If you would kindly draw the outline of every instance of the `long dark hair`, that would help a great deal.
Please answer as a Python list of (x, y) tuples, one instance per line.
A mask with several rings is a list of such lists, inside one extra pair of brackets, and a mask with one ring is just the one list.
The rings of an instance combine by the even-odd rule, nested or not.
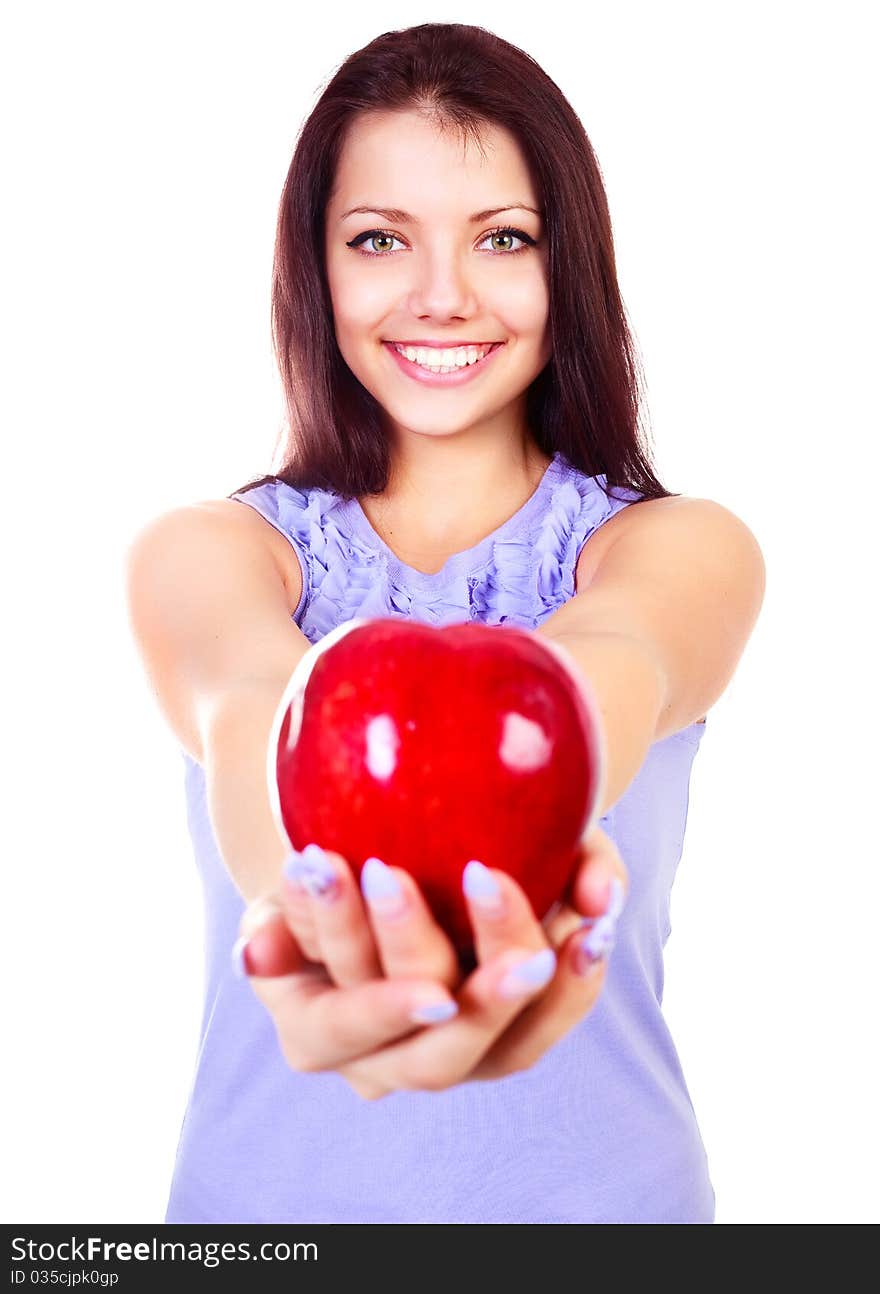
[(380, 35), (341, 63), (301, 130), (281, 195), (273, 264), (271, 318), (274, 351), (283, 383), (288, 422), (278, 471), (247, 482), (244, 491), (276, 479), (302, 490), (317, 486), (348, 499), (385, 491), (391, 460), (378, 403), (347, 367), (335, 339), (324, 255), (325, 212), (345, 134), (356, 115), (369, 111), (414, 110), (478, 143), (484, 122), (504, 126), (518, 139), (545, 210), (549, 256), (549, 307), (553, 357), (526, 393), (527, 422), (537, 445), (548, 457), (560, 450), (572, 465), (589, 475), (606, 474), (608, 487), (626, 486), (649, 498), (671, 496), (654, 474), (641, 423), (643, 376), (618, 286), (608, 203), (598, 162), (579, 118), (558, 87), (530, 55), (482, 27), (455, 23), (428, 23)]

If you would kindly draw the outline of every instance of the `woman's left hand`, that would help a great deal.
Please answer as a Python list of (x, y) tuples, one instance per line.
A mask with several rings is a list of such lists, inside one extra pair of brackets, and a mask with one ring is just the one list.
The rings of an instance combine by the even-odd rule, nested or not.
[[(628, 875), (615, 843), (596, 826), (582, 841), (580, 862), (563, 900), (541, 924), (519, 884), (502, 869), (489, 872), (501, 891), (500, 912), (468, 898), (477, 960), (476, 969), (464, 980), (459, 972), (442, 976), (459, 1006), (458, 1014), (448, 1021), (421, 1027), (375, 1051), (357, 1056), (335, 1067), (359, 1095), (372, 1100), (397, 1090), (442, 1090), (464, 1082), (494, 1079), (529, 1068), (593, 1008), (604, 984), (615, 925), (628, 889)], [(293, 930), (303, 928), (303, 910), (283, 880), (278, 891), (253, 903), (261, 920), (261, 947), (273, 969), (250, 978), (257, 996), (274, 1012), (283, 986), (286, 965), (292, 975), (321, 948), (321, 900), (304, 900), (318, 924), (300, 937), (300, 944), (312, 943), (305, 953), (295, 941)], [(499, 1011), (499, 987), (505, 971), (532, 955), (549, 953), (538, 960), (551, 963), (552, 977), (544, 986), (525, 988), (517, 1011), (515, 998), (502, 998)], [(382, 917), (368, 912), (380, 957), (384, 937)], [(437, 977), (437, 936), (434, 931), (430, 963), (425, 963), (423, 978)], [(345, 883), (357, 887), (346, 861), (333, 854), (334, 865), (349, 870)], [(458, 966), (451, 943), (440, 964)], [(410, 958), (405, 974), (419, 979), (420, 967)], [(255, 925), (247, 910), (240, 926), (245, 935)], [(267, 911), (276, 915), (271, 937), (265, 919)], [(595, 959), (582, 949), (583, 939), (589, 938)], [(332, 967), (328, 966), (327, 992), (333, 992)], [(291, 902), (298, 903), (295, 922), (291, 920)], [(394, 970), (382, 965), (378, 973), (394, 974)], [(267, 937), (277, 942), (267, 950)]]
[[(617, 921), (628, 891), (628, 874), (614, 841), (598, 827), (592, 830), (581, 845), (581, 861), (564, 899), (539, 928), (544, 931), (546, 944), (554, 950), (557, 963), (553, 979), (539, 997), (529, 1002), (466, 1075), (466, 1081), (498, 1078), (533, 1066), (547, 1050), (594, 1008), (604, 984)], [(518, 902), (532, 911), (519, 885), (503, 872), (495, 872), (496, 879), (507, 882), (519, 897)], [(478, 953), (482, 962), (482, 939), (490, 956), (493, 943), (504, 934), (499, 930), (490, 944), (486, 937), (485, 922), (478, 935)], [(589, 950), (583, 948), (583, 939), (589, 939)]]

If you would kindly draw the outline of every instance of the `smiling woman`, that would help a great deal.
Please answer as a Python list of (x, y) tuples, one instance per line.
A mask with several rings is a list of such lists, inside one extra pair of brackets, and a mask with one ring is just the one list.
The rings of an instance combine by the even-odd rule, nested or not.
[[(287, 427), (277, 472), (251, 479), (242, 490), (278, 480), (295, 489), (329, 488), (345, 500), (380, 501), (410, 530), (408, 547), (435, 549), (467, 528), (466, 517), (497, 500), (511, 512), (558, 450), (585, 475), (637, 491), (641, 499), (672, 497), (654, 473), (641, 425), (640, 366), (617, 283), (611, 221), (598, 163), (582, 125), (558, 88), (529, 55), (478, 26), (429, 24), (379, 37), (343, 62), (302, 128), (280, 201), (273, 278), (273, 337), (287, 404)], [(429, 357), (398, 356), (392, 344), (436, 349), (491, 344), (499, 347), (473, 374), (430, 374)], [(480, 436), (460, 434), (466, 425), (481, 429)]]
[[(133, 553), (130, 595), (148, 667), (183, 745), (190, 832), (205, 889), (209, 971), (202, 1034), (167, 1207), (166, 1222), (694, 1223), (714, 1220), (714, 1195), (697, 1120), (660, 1005), (670, 892), (683, 846), (691, 765), (703, 734), (702, 714), (731, 673), (756, 610), (755, 580), (727, 583), (726, 562), (749, 550), (741, 530), (665, 489), (655, 475), (640, 432), (639, 370), (617, 283), (610, 217), (597, 163), (581, 122), (557, 86), (527, 54), (480, 27), (438, 23), (383, 34), (341, 64), (302, 129), (281, 197), (273, 273), (273, 336), (290, 418), (278, 471), (158, 523)], [(596, 686), (616, 781), (556, 912), (535, 913), (512, 877), (461, 854), (462, 882), (479, 961), (466, 979), (406, 868), (336, 855), (317, 840), (290, 854), (271, 817), (265, 774), (270, 728), (295, 663), (358, 616), (517, 627), (572, 643), (571, 664)], [(452, 715), (466, 744), (472, 715)], [(480, 815), (479, 786), (460, 792)]]
[[(399, 535), (405, 527), (407, 548), (428, 548), (484, 512), (487, 499), (509, 500), (524, 492), (540, 450), (529, 424), (526, 393), (551, 359), (548, 252), (538, 187), (514, 133), (499, 124), (484, 123), (475, 143), (441, 126), (433, 115), (420, 109), (364, 112), (351, 122), (341, 147), (326, 209), (324, 250), (337, 345), (347, 367), (376, 402), (391, 462), (388, 484), (373, 495)], [(368, 215), (389, 222), (387, 228), (362, 228)], [(515, 217), (520, 224), (498, 225), (498, 216)], [(437, 472), (448, 477), (448, 487), (438, 489)]]

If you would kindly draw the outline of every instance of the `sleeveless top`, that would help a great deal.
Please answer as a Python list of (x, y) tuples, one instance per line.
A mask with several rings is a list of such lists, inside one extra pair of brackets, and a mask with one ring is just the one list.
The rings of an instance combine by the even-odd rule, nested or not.
[[(599, 824), (618, 846), (631, 883), (597, 1006), (527, 1070), (488, 1081), (462, 1083), (440, 1092), (400, 1091), (366, 1102), (336, 1072), (302, 1073), (290, 1069), (280, 1051), (272, 1020), (246, 981), (235, 977), (229, 957), (245, 905), (220, 856), (207, 809), (204, 769), (183, 750), (188, 824), (205, 901), (205, 998), (196, 1063), (179, 1139), (165, 1221), (176, 1223), (714, 1223), (715, 1196), (692, 1103), (662, 1008), (664, 946), (670, 932), (670, 893), (684, 842), (691, 766), (705, 728), (699, 722), (652, 745), (635, 779)], [(557, 453), (536, 491), (514, 516), (470, 550), (453, 555), (436, 574), (420, 573), (395, 558), (356, 501), (316, 488), (302, 492), (276, 480), (230, 496), (258, 511), (289, 540), (302, 566), (303, 593), (293, 617), (312, 644), (349, 617), (403, 616), (438, 625), (467, 620), (535, 628), (574, 593), (574, 567), (583, 544), (613, 513), (642, 496), (619, 486), (606, 497), (606, 478), (585, 476)]]

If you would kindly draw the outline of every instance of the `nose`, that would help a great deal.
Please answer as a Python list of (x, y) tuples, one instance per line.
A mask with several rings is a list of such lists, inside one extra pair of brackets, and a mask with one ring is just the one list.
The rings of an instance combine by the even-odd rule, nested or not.
[(464, 257), (452, 250), (446, 252), (436, 250), (419, 258), (419, 263), (414, 266), (414, 282), (409, 297), (408, 305), (414, 315), (441, 319), (454, 316), (465, 317), (476, 311), (477, 301), (473, 284), (464, 264)]

